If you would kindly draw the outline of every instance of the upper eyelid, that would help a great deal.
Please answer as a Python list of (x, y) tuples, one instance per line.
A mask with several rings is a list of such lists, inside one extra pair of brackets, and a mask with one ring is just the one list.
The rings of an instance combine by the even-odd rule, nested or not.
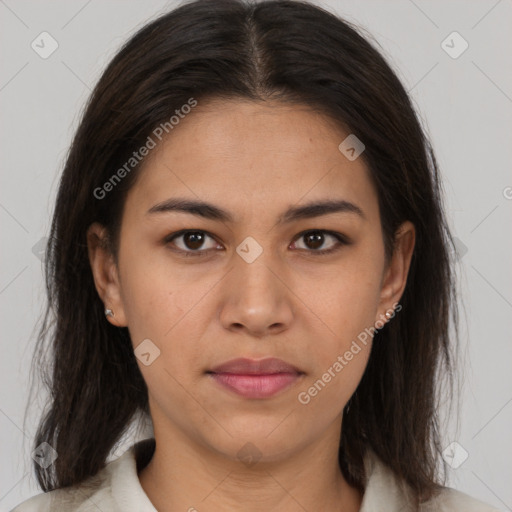
[(189, 233), (200, 232), (198, 233), (203, 233), (207, 235), (213, 239), (217, 241), (216, 236), (209, 232), (209, 231), (201, 229), (187, 229), (183, 230), (180, 230), (169, 235), (165, 237), (165, 241), (169, 242), (176, 238), (180, 238), (179, 237)]

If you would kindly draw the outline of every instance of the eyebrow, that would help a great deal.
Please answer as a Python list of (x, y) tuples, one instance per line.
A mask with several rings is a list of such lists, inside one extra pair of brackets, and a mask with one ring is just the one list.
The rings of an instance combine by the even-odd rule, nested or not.
[[(366, 218), (361, 208), (353, 203), (345, 200), (325, 200), (312, 202), (299, 206), (293, 206), (287, 209), (278, 219), (277, 224), (283, 224), (290, 223), (297, 220), (312, 218), (335, 213), (350, 213), (355, 214), (364, 219)], [(228, 222), (234, 222), (234, 218), (231, 213), (213, 204), (203, 201), (195, 200), (184, 198), (171, 198), (155, 205), (148, 210), (145, 214), (153, 214), (171, 212), (182, 212), (217, 221)]]

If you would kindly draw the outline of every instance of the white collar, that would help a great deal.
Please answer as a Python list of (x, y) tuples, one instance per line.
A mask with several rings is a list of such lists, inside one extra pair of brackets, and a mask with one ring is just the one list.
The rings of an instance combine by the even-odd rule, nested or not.
[[(151, 456), (154, 449), (154, 439), (146, 439), (133, 444), (122, 456), (106, 465), (111, 476), (111, 488), (112, 496), (121, 509), (126, 512), (137, 511), (158, 512), (144, 491), (139, 481), (137, 469), (141, 464), (145, 465)], [(364, 461), (365, 469), (367, 476), (365, 490), (360, 512), (395, 512), (412, 503), (412, 496), (408, 487), (399, 483), (391, 470), (375, 455), (373, 451), (369, 450)]]
[(133, 511), (142, 512), (158, 512), (144, 491), (139, 480), (137, 471), (138, 461), (145, 455), (150, 454), (153, 450), (154, 439), (147, 439), (138, 442), (130, 447), (125, 453), (118, 458), (107, 465), (110, 470), (111, 480), (111, 488), (112, 496), (121, 511), (129, 512)]

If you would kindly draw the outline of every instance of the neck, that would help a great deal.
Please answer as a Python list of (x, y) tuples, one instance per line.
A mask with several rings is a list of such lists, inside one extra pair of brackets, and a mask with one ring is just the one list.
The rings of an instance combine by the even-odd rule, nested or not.
[(339, 425), (334, 422), (332, 430), (323, 439), (298, 449), (293, 454), (281, 454), (272, 459), (253, 457), (252, 461), (233, 460), (226, 456), (204, 446), (178, 430), (173, 430), (171, 436), (167, 428), (164, 435), (155, 428), (156, 449), (150, 461), (138, 474), (141, 486), (159, 512), (169, 512), (178, 510), (207, 512), (220, 510), (228, 512), (240, 510), (242, 505), (246, 512), (266, 512), (270, 509), (286, 512), (303, 512), (307, 510), (321, 510), (327, 512), (356, 512), (360, 509), (362, 493), (347, 483), (339, 468), (337, 447), (340, 441), (335, 431)]

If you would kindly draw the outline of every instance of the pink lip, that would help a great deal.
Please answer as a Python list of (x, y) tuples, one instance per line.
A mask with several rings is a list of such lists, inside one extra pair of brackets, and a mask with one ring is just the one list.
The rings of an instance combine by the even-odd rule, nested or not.
[(268, 358), (259, 361), (247, 359), (234, 359), (214, 368), (212, 371), (208, 372), (215, 381), (238, 394), (247, 398), (267, 398), (290, 386), (293, 383), (300, 378), (303, 373), (293, 366), (279, 359), (273, 358)]

